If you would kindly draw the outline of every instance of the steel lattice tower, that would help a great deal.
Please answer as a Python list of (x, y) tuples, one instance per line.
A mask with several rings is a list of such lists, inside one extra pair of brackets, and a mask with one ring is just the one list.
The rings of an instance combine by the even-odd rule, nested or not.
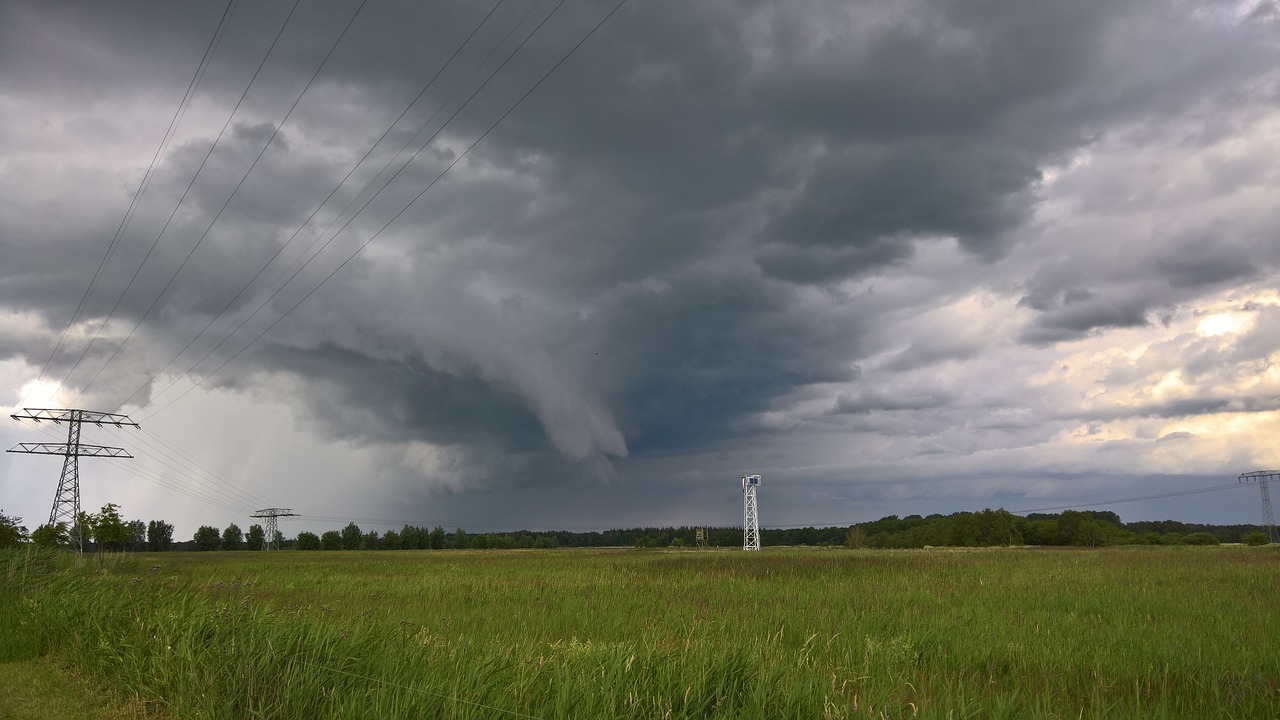
[(1239, 478), (1239, 482), (1258, 482), (1260, 486), (1264, 520), (1267, 530), (1269, 540), (1272, 544), (1280, 542), (1280, 535), (1277, 531), (1275, 520), (1269, 497), (1269, 480), (1280, 480), (1280, 471), (1274, 470), (1260, 470), (1241, 474)]
[(279, 544), (277, 540), (277, 518), (298, 516), (287, 508), (267, 508), (256, 511), (251, 517), (266, 519), (265, 536), (262, 550), (280, 550)]
[(742, 476), (742, 483), (744, 495), (744, 544), (743, 549), (749, 551), (760, 551), (760, 542), (756, 492), (761, 480), (760, 475)]
[(80, 442), (82, 423), (90, 422), (100, 427), (105, 423), (120, 427), (128, 426), (136, 428), (141, 427), (125, 415), (76, 409), (52, 409), (24, 408), (22, 412), (10, 416), (16, 420), (50, 421), (57, 425), (65, 422), (69, 425), (66, 444), (46, 443), (21, 443), (6, 452), (19, 453), (61, 455), (65, 457), (59, 482), (48, 523), (52, 525), (64, 521), (71, 534), (72, 548), (78, 553), (83, 552), (83, 542), (79, 525), (80, 503), (78, 460), (81, 456), (96, 457), (133, 458), (128, 452), (121, 448), (84, 444)]

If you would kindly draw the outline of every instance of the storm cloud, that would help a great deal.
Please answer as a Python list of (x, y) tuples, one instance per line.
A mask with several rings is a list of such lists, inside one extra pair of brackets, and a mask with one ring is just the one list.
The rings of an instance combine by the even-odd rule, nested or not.
[[(136, 209), (129, 206), (224, 9), (119, 3), (6, 2), (0, 18), (0, 366), (9, 405), (70, 404), (125, 412), (200, 461), (192, 472), (283, 506), (310, 498), (314, 515), (463, 524), (478, 518), (495, 527), (735, 521), (734, 477), (760, 471), (778, 512), (766, 524), (848, 523), (876, 515), (1126, 498), (1280, 461), (1265, 438), (1277, 425), (1280, 144), (1280, 14), (1274, 3), (1147, 0), (1056, 5), (980, 1), (623, 3), (497, 3), (314, 2), (237, 5)], [(31, 460), (9, 454), (0, 473), (6, 508), (39, 517), (47, 489), (27, 483)], [(163, 514), (166, 500), (115, 468), (126, 512)], [(1138, 512), (1246, 523), (1224, 504), (1211, 519), (1165, 500)], [(213, 510), (193, 504), (169, 513), (195, 525)]]

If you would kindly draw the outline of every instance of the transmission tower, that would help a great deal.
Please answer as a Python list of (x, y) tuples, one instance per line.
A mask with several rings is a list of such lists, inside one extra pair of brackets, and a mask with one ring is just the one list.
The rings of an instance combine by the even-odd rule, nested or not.
[(281, 550), (277, 538), (277, 518), (298, 516), (288, 508), (265, 508), (257, 511), (250, 517), (266, 519), (265, 533), (266, 537), (261, 550)]
[(1280, 535), (1277, 531), (1275, 520), (1269, 497), (1269, 480), (1280, 480), (1280, 471), (1274, 470), (1260, 470), (1241, 474), (1239, 478), (1239, 482), (1258, 482), (1260, 486), (1264, 520), (1267, 530), (1269, 541), (1273, 543), (1280, 542)]
[(108, 424), (121, 428), (125, 426), (140, 428), (125, 415), (76, 409), (52, 409), (24, 408), (22, 412), (10, 415), (15, 420), (32, 420), (38, 423), (51, 420), (56, 426), (64, 422), (69, 426), (66, 444), (48, 443), (21, 443), (6, 452), (36, 454), (61, 455), (65, 457), (59, 483), (48, 522), (52, 525), (64, 521), (70, 530), (72, 549), (78, 553), (83, 553), (82, 533), (79, 522), (80, 502), (78, 460), (81, 456), (94, 457), (133, 458), (123, 448), (84, 444), (80, 442), (82, 423), (89, 422), (101, 427)]
[(760, 543), (756, 492), (761, 480), (760, 475), (742, 476), (742, 484), (744, 495), (744, 544), (743, 549), (749, 551), (760, 551)]

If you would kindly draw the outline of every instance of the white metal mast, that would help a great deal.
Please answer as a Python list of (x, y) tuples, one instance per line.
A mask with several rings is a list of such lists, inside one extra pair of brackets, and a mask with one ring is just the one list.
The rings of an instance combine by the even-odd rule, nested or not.
[(742, 476), (742, 483), (744, 495), (744, 542), (743, 549), (749, 551), (760, 551), (760, 541), (758, 520), (757, 499), (756, 492), (761, 480), (760, 475)]

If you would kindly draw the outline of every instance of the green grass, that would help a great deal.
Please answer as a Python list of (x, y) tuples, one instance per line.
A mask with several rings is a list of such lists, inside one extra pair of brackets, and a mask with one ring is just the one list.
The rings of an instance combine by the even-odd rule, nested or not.
[(149, 706), (136, 698), (126, 696), (114, 690), (98, 679), (85, 676), (69, 664), (52, 657), (0, 662), (0, 720), (46, 720), (66, 718), (80, 720), (159, 720), (166, 717), (154, 704)]
[(853, 551), (829, 549), (769, 549), (764, 552), (607, 550), (338, 553), (177, 553), (83, 560), (9, 553), (0, 611), (18, 621), (0, 629), (0, 658), (57, 655), (183, 717), (711, 718), (784, 717), (1276, 718), (1280, 703), (1280, 556), (1273, 547), (1140, 547), (1090, 550)]

